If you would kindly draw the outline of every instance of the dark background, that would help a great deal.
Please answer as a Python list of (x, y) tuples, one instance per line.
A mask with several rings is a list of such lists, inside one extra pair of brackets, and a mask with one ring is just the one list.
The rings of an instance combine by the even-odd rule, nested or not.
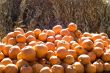
[(19, 27), (23, 27), (25, 31), (30, 30), (32, 30), (36, 28), (47, 29), (51, 29), (54, 25), (59, 24), (60, 24), (64, 27), (66, 27), (67, 26), (69, 22), (73, 22), (77, 24), (79, 29), (83, 32), (88, 31), (88, 32), (92, 32), (96, 33), (103, 32), (107, 33), (109, 36), (110, 32), (110, 5), (109, 0), (107, 3), (107, 0), (0, 0), (0, 36), (1, 38), (7, 34), (8, 32), (13, 31), (14, 28)]

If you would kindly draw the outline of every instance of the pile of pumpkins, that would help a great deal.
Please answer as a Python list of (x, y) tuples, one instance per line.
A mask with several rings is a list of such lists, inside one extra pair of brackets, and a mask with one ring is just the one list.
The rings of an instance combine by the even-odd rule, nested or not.
[(14, 29), (14, 31), (9, 33), (4, 37), (0, 43), (0, 73), (97, 73), (110, 72), (110, 39), (109, 39), (107, 34), (105, 33), (92, 33), (86, 32), (82, 33), (78, 28), (76, 24), (71, 22), (71, 23), (68, 24), (67, 28), (63, 28), (61, 25), (57, 25), (55, 26), (51, 29), (46, 29), (42, 30), (38, 28), (26, 32), (25, 33), (23, 29), (19, 27)]

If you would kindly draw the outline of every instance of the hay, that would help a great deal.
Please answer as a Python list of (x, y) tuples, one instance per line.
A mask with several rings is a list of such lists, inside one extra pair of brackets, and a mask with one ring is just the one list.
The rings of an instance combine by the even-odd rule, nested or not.
[[(27, 31), (28, 30), (32, 30), (36, 28), (47, 29), (51, 28), (55, 25), (57, 24), (61, 24), (64, 27), (66, 27), (69, 22), (73, 22), (77, 24), (78, 24), (79, 29), (84, 32), (84, 31), (93, 32), (107, 32), (105, 33), (110, 34), (110, 5), (109, 0), (0, 0), (4, 2), (2, 3), (0, 3), (0, 23), (1, 29), (0, 33), (6, 34), (7, 33), (11, 31), (17, 26), (17, 27), (22, 25), (26, 26)], [(19, 23), (20, 22), (22, 23)]]

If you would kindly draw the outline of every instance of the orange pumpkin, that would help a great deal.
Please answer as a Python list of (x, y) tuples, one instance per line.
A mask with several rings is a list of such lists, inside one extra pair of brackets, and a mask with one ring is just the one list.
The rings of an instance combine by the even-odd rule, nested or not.
[(58, 34), (56, 35), (55, 36), (56, 41), (57, 40), (61, 40), (62, 39), (62, 35)]
[(0, 51), (0, 61), (4, 58), (4, 54)]
[(38, 39), (42, 41), (46, 41), (47, 37), (47, 34), (43, 32), (39, 34)]
[(76, 24), (71, 22), (70, 24), (69, 22), (68, 29), (70, 31), (75, 32), (77, 29), (77, 25)]
[(61, 25), (57, 25), (52, 28), (52, 30), (56, 33), (54, 34), (59, 34), (62, 29), (62, 26)]
[(9, 32), (6, 37), (7, 37), (7, 39), (16, 37), (14, 36), (14, 32)]
[(83, 48), (81, 46), (77, 46), (73, 49), (77, 52), (78, 55), (85, 54), (88, 52)]
[(48, 35), (46, 36), (55, 36), (55, 32), (52, 30), (47, 30), (46, 34)]
[(5, 45), (5, 48), (3, 49), (3, 53), (5, 56), (9, 56), (9, 51), (12, 46), (13, 45)]
[(50, 50), (54, 51), (55, 49), (55, 44), (51, 42), (46, 42), (46, 44), (45, 44), (48, 48), (48, 50)]
[(90, 57), (88, 55), (84, 54), (83, 54), (78, 57), (78, 61), (85, 65), (85, 64), (89, 64), (90, 62)]
[(102, 60), (105, 62), (109, 62), (110, 60), (109, 56), (110, 58), (110, 53), (104, 53), (102, 56)]
[(77, 57), (77, 52), (75, 50), (69, 49), (68, 51), (70, 56), (71, 54), (74, 58), (75, 60)]
[(78, 46), (80, 45), (76, 42), (75, 42), (71, 44), (70, 43), (70, 48), (73, 49), (77, 46)]
[(43, 65), (41, 64), (35, 64), (32, 66), (33, 72), (34, 73), (39, 73), (40, 71), (43, 67)]
[(51, 69), (48, 67), (43, 67), (40, 71), (39, 73), (52, 73)]
[(31, 36), (29, 35), (35, 36), (34, 32), (32, 31), (28, 31), (25, 33), (25, 37)]
[(80, 30), (76, 30), (74, 33), (77, 38), (78, 38), (82, 37), (82, 32)]
[(108, 35), (106, 33), (102, 32), (100, 34), (101, 36), (105, 36), (108, 37)]
[(94, 45), (94, 47), (99, 47), (103, 49), (104, 49), (104, 44), (101, 42), (95, 42)]
[(16, 65), (14, 64), (8, 64), (7, 66), (6, 64), (5, 73), (18, 73), (18, 69)]
[(88, 52), (88, 56), (90, 57), (91, 61), (92, 62), (96, 60), (96, 54), (92, 51), (90, 52)]
[(51, 56), (55, 56), (55, 53), (54, 52), (50, 50), (50, 52), (49, 50), (46, 56), (47, 59), (50, 59)]
[(16, 64), (17, 67), (20, 68), (25, 65), (29, 65), (28, 62), (22, 59), (21, 59), (17, 61)]
[(70, 35), (70, 31), (69, 33), (68, 29), (63, 29), (60, 31), (60, 35), (64, 36), (68, 35), (66, 36)]
[(41, 30), (37, 28), (33, 31), (36, 37), (38, 37), (38, 36), (41, 32)]
[(54, 42), (55, 40), (54, 36), (48, 36), (47, 38), (47, 42)]
[(93, 49), (94, 45), (94, 43), (90, 40), (84, 40), (82, 43), (82, 47), (87, 50), (89, 51)]
[(65, 55), (68, 55), (68, 52), (65, 47), (58, 47), (56, 52), (58, 57), (61, 59), (63, 59), (67, 56)]
[(59, 41), (58, 40), (57, 47), (61, 47), (62, 46), (66, 48), (66, 49), (70, 49), (70, 45), (67, 41), (63, 40)]
[(94, 42), (96, 39), (101, 39), (101, 35), (99, 34), (92, 34), (92, 37), (91, 37)]
[(56, 56), (51, 56), (49, 59), (49, 61), (52, 65), (59, 64), (61, 63), (60, 58), (59, 58)]
[(24, 48), (26, 45), (26, 43), (18, 43), (15, 45), (19, 46), (20, 49)]
[(39, 45), (35, 45), (34, 49), (36, 52), (37, 57), (40, 58), (45, 57), (48, 52), (48, 47), (46, 45), (42, 44), (37, 44)]
[(87, 64), (85, 68), (86, 73), (96, 73), (96, 66), (92, 64)]
[(65, 36), (61, 39), (64, 40), (70, 43), (73, 39), (73, 37), (71, 36)]
[(15, 29), (14, 34), (15, 37), (20, 34), (24, 34), (20, 31), (16, 30)]
[(60, 65), (54, 65), (51, 67), (52, 73), (64, 73), (64, 67)]
[(14, 45), (17, 43), (15, 38), (9, 38), (7, 42), (7, 44)]
[(4, 65), (12, 64), (12, 60), (9, 58), (5, 58), (0, 62)]
[(65, 73), (77, 73), (76, 69), (73, 67), (71, 66), (73, 65), (67, 65), (65, 68)]
[(17, 58), (17, 54), (20, 52), (20, 48), (17, 46), (12, 46), (9, 51), (9, 57), (12, 59), (16, 59)]
[(104, 64), (104, 70), (105, 72), (109, 72), (110, 70), (110, 63), (106, 62)]
[(4, 38), (3, 36), (2, 42), (6, 44), (7, 44), (8, 39), (6, 35)]
[(79, 63), (81, 62), (76, 62), (72, 65), (73, 67), (74, 69), (75, 67), (76, 72), (79, 73), (84, 73), (84, 68), (83, 64)]
[(30, 43), (29, 41), (29, 46), (35, 46), (37, 43), (37, 41), (31, 41)]
[(71, 55), (67, 55), (64, 60), (64, 63), (70, 64), (70, 65), (74, 63), (74, 57)]
[(0, 44), (0, 51), (3, 51), (5, 47), (5, 44), (1, 43)]
[(82, 36), (85, 37), (92, 37), (92, 35), (88, 32), (84, 32)]
[(23, 65), (20, 69), (20, 73), (33, 73), (32, 67), (28, 65)]
[(0, 65), (0, 73), (5, 73), (5, 71), (4, 71), (6, 66), (1, 64)]
[(102, 73), (104, 69), (103, 63), (98, 61), (96, 61), (92, 64), (96, 66), (96, 73)]
[(34, 36), (30, 35), (29, 36), (28, 35), (26, 39), (27, 43), (28, 43), (32, 41), (36, 41), (36, 38)]
[(24, 30), (22, 28), (18, 27), (13, 30), (15, 31), (19, 31), (23, 34), (24, 34)]
[(95, 53), (97, 57), (101, 57), (104, 53), (104, 50), (102, 48), (98, 47), (94, 47), (93, 52)]
[(21, 48), (21, 52), (17, 55), (18, 60), (20, 58), (26, 60), (27, 61), (31, 61), (29, 62), (37, 60), (36, 59), (36, 53), (31, 46), (27, 46), (25, 47), (22, 49)]
[(24, 35), (20, 34), (19, 33), (16, 37), (16, 41), (20, 43), (25, 43), (26, 41), (26, 37)]

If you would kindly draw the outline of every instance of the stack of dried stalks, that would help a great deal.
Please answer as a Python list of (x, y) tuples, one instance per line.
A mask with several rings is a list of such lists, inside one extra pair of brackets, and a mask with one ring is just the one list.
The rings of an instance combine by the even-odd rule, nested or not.
[(54, 25), (59, 24), (63, 25), (63, 27), (68, 26), (66, 25), (70, 22), (73, 22), (77, 24), (78, 24), (79, 29), (83, 31), (94, 32), (105, 32), (109, 34), (110, 34), (110, 5), (109, 0), (0, 0), (1, 4), (0, 2), (0, 34), (2, 35), (7, 33), (8, 32), (13, 30), (15, 26), (16, 27), (21, 26), (21, 25), (26, 26), (27, 31), (28, 30), (31, 29), (31, 30), (37, 27), (43, 29), (48, 29), (53, 27)]

